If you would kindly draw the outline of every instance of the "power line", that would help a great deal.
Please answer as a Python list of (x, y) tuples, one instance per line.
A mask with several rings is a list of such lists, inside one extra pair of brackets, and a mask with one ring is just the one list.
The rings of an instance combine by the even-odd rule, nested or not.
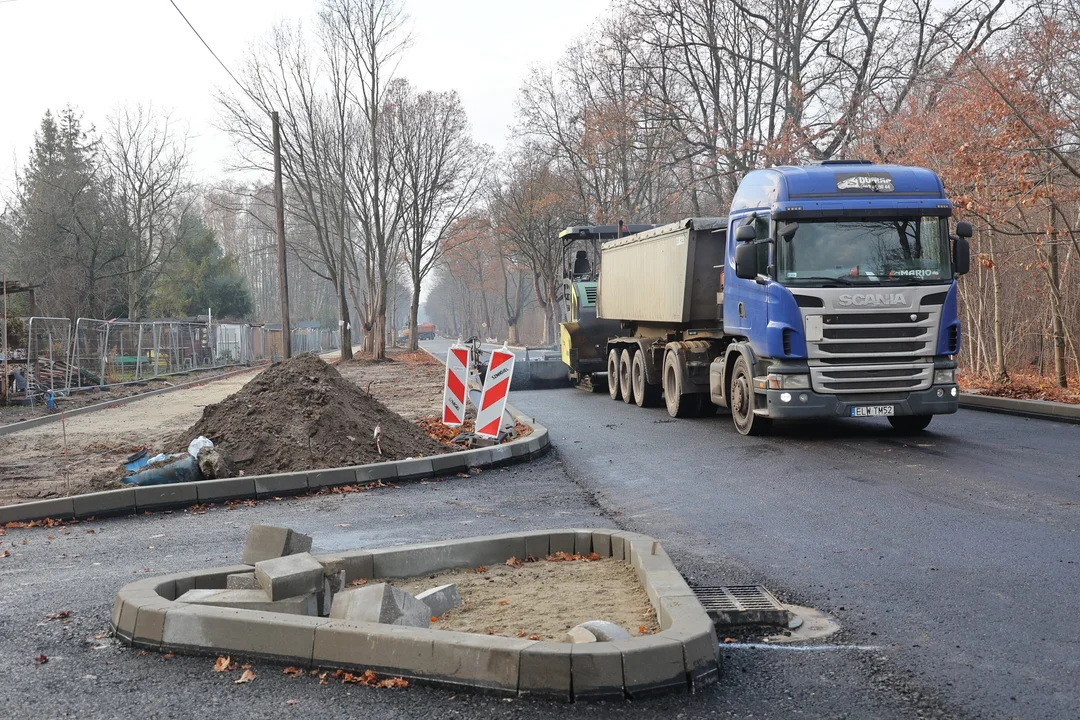
[(214, 58), (230, 77), (245, 93), (257, 105), (261, 104), (244, 85), (237, 78), (225, 63), (224, 63), (181, 10), (174, 0), (168, 0), (171, 4), (192, 31)]

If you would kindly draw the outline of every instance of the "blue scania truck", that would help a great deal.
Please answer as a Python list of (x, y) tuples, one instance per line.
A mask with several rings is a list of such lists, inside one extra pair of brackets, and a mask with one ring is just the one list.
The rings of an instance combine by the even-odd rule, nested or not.
[(560, 235), (567, 244), (601, 240), (598, 278), (585, 250), (578, 252), (569, 283), (569, 320), (561, 326), (562, 355), (574, 383), (598, 390), (607, 387), (610, 397), (643, 406), (665, 404), (672, 417), (690, 417), (728, 408), (738, 431), (746, 436), (767, 432), (773, 420), (884, 417), (901, 433), (924, 430), (933, 416), (957, 411), (956, 357), (961, 339), (957, 305), (957, 278), (969, 270), (969, 223), (957, 223), (955, 236), (948, 230), (953, 208), (937, 175), (927, 169), (844, 161), (756, 170), (744, 176), (726, 218), (693, 218), (662, 226), (585, 226), (568, 228)]

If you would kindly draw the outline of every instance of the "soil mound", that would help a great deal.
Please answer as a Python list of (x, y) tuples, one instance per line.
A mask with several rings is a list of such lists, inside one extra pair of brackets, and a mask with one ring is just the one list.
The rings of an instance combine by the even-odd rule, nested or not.
[[(445, 453), (448, 449), (339, 374), (337, 370), (315, 355), (305, 354), (273, 365), (223, 401), (204, 408), (201, 419), (184, 433), (178, 444), (185, 448), (191, 439), (203, 434), (231, 456), (238, 470), (250, 475), (355, 465)], [(381, 428), (381, 456), (376, 448), (373, 435), (376, 425)]]

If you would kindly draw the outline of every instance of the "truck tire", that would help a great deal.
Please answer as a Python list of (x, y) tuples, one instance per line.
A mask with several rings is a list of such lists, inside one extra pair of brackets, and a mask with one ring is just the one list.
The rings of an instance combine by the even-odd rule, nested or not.
[(740, 434), (747, 436), (759, 435), (767, 433), (771, 427), (771, 419), (756, 415), (754, 411), (756, 403), (753, 387), (753, 378), (748, 364), (745, 357), (740, 356), (734, 366), (728, 396), (728, 402), (736, 428)]
[(660, 386), (647, 383), (644, 355), (641, 351), (633, 354), (631, 362), (631, 386), (635, 402), (640, 407), (653, 407), (658, 405), (662, 391)]
[(635, 403), (632, 379), (632, 370), (631, 365), (632, 361), (630, 349), (629, 348), (622, 350), (619, 363), (619, 381), (623, 402), (627, 404), (631, 404)]
[(621, 390), (619, 380), (619, 353), (618, 349), (609, 350), (607, 366), (608, 386), (609, 397), (613, 400), (619, 400), (621, 397)]
[(911, 434), (920, 432), (926, 428), (930, 423), (932, 419), (933, 415), (912, 415), (910, 416), (890, 416), (888, 419), (893, 428), (902, 434)]
[(663, 373), (663, 390), (667, 409), (670, 416), (674, 418), (687, 418), (696, 416), (700, 409), (700, 394), (696, 393), (682, 394), (682, 375), (677, 355), (673, 352), (666, 352)]

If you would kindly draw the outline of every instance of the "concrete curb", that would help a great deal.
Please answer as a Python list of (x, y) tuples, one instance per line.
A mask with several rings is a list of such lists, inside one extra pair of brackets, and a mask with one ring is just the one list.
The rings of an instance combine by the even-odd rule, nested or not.
[(551, 445), (547, 428), (514, 411), (519, 420), (533, 429), (531, 434), (497, 446), (458, 451), (441, 455), (355, 466), (266, 475), (141, 487), (132, 486), (114, 490), (0, 507), (0, 526), (10, 522), (23, 522), (50, 518), (54, 520), (136, 514), (140, 512), (189, 507), (193, 505), (230, 500), (265, 499), (276, 496), (299, 495), (327, 488), (378, 481), (396, 482), (454, 474), (476, 467), (484, 469), (526, 462), (545, 454)]
[[(255, 365), (245, 367), (218, 375), (173, 386), (150, 391), (64, 411), (64, 416), (68, 418), (113, 407), (156, 396), (188, 388), (197, 385), (252, 371), (263, 366)], [(61, 413), (52, 414), (0, 426), (0, 436), (6, 435), (60, 421)]]
[(116, 636), (129, 645), (163, 651), (263, 659), (300, 666), (376, 672), (443, 686), (464, 687), (511, 696), (543, 696), (565, 701), (638, 698), (669, 691), (695, 691), (719, 678), (718, 645), (713, 623), (657, 541), (647, 536), (607, 529), (571, 529), (495, 535), (444, 542), (339, 553), (317, 559), (341, 558), (348, 579), (400, 578), (458, 568), (469, 568), (564, 547), (615, 558), (633, 567), (657, 614), (661, 629), (657, 634), (622, 641), (581, 644), (524, 640), (514, 638), (178, 603), (173, 600), (192, 587), (225, 587), (227, 575), (251, 570), (245, 565), (168, 575), (130, 583), (116, 594), (111, 622)]
[(1026, 400), (996, 397), (977, 394), (961, 393), (960, 398), (960, 408), (979, 410), (1068, 423), (1080, 424), (1080, 404), (1073, 404), (1036, 400)]

